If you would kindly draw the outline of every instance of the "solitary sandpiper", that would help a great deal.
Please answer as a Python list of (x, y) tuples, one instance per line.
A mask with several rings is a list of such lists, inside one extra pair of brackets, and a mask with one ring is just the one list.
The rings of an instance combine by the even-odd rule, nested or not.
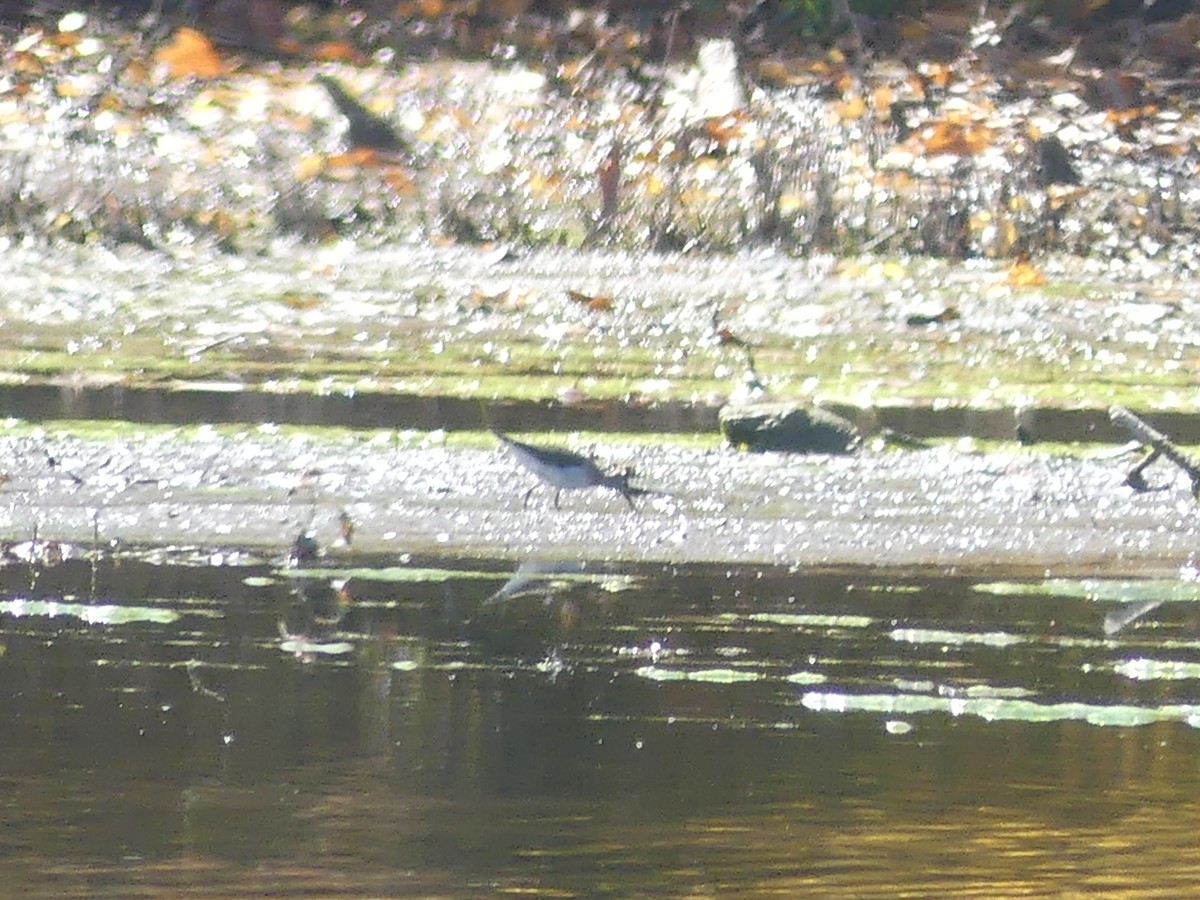
[[(631, 468), (620, 473), (606, 474), (589, 458), (566, 449), (537, 447), (513, 440), (493, 427), (492, 432), (500, 442), (508, 448), (519, 462), (547, 484), (555, 489), (554, 506), (559, 509), (559, 496), (564, 489), (579, 489), (597, 486), (608, 487), (621, 493), (631, 509), (635, 509), (632, 497), (652, 492), (628, 484), (634, 474)], [(535, 484), (525, 495), (523, 503), (527, 506)]]

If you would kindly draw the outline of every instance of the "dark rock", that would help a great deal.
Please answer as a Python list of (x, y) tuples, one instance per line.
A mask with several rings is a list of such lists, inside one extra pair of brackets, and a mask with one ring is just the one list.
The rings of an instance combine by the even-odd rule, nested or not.
[(726, 406), (720, 410), (719, 421), (722, 434), (729, 443), (753, 451), (772, 451), (802, 453), (850, 453), (861, 444), (862, 434), (853, 423), (833, 413), (818, 408), (800, 406), (790, 403), (773, 402)]

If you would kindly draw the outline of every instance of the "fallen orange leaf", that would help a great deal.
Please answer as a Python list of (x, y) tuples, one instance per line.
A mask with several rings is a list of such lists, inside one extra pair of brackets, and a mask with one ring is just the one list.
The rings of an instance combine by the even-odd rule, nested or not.
[(178, 30), (173, 41), (155, 54), (155, 60), (166, 65), (170, 78), (182, 78), (191, 76), (203, 78), (220, 76), (226, 69), (207, 37), (199, 31), (185, 27)]
[(922, 75), (932, 86), (943, 88), (948, 86), (951, 80), (951, 70), (947, 65), (939, 63), (929, 63), (921, 66)]
[(122, 73), (122, 79), (131, 84), (145, 84), (148, 79), (148, 70), (146, 64), (141, 60), (135, 59), (130, 61)]
[(378, 152), (370, 148), (364, 147), (357, 147), (343, 153), (330, 156), (328, 160), (329, 168), (368, 168), (382, 164)]
[(995, 129), (980, 123), (962, 123), (943, 120), (932, 124), (921, 133), (921, 141), (925, 152), (929, 155), (945, 154), (963, 156), (976, 155), (991, 146), (995, 137)]
[(856, 121), (861, 118), (867, 112), (867, 106), (865, 101), (861, 95), (855, 94), (845, 100), (837, 105), (837, 111), (840, 119), (844, 122)]
[(593, 311), (602, 311), (606, 312), (614, 310), (613, 302), (610, 297), (599, 295), (590, 295), (580, 292), (568, 289), (566, 292), (568, 297), (573, 301), (582, 305)]
[(725, 116), (706, 118), (702, 125), (703, 130), (707, 136), (720, 144), (724, 145), (743, 134), (743, 117), (737, 111)]
[(304, 182), (310, 181), (320, 175), (325, 169), (327, 161), (323, 155), (317, 154), (307, 154), (299, 158), (293, 166), (293, 173), (297, 181)]
[(359, 57), (354, 48), (349, 44), (343, 41), (326, 41), (313, 48), (310, 55), (312, 59), (323, 61), (353, 62)]
[(12, 55), (10, 63), (11, 70), (15, 73), (37, 77), (42, 75), (45, 71), (45, 63), (34, 54), (27, 51), (21, 51)]
[(878, 111), (889, 109), (896, 99), (896, 94), (894, 89), (889, 85), (882, 85), (873, 89), (871, 104), (872, 108)]
[(399, 194), (412, 194), (415, 190), (416, 185), (410, 174), (402, 168), (393, 166), (385, 169), (381, 177), (382, 181)]
[(1036, 267), (1026, 260), (1019, 260), (1010, 267), (1005, 280), (1006, 284), (1016, 287), (1036, 287), (1046, 284), (1046, 276)]
[(763, 82), (773, 86), (780, 87), (798, 84), (803, 81), (803, 76), (785, 62), (778, 59), (768, 57), (761, 60), (757, 63), (757, 77)]

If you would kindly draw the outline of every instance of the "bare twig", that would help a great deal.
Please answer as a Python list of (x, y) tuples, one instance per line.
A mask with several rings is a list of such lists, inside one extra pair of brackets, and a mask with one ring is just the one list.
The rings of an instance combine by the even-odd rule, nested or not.
[(1135, 490), (1144, 491), (1149, 489), (1144, 477), (1144, 470), (1159, 458), (1164, 457), (1184, 471), (1188, 476), (1191, 482), (1193, 496), (1200, 499), (1200, 466), (1191, 459), (1169, 438), (1123, 407), (1114, 406), (1109, 409), (1110, 421), (1131, 433), (1135, 438), (1150, 448), (1148, 455), (1132, 468), (1126, 478), (1126, 483)]

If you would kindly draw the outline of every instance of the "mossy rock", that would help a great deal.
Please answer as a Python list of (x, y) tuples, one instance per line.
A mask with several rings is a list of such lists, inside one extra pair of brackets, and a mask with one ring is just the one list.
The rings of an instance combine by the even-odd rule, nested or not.
[(722, 434), (731, 445), (757, 452), (766, 451), (804, 453), (825, 453), (836, 454), (853, 452), (862, 442), (862, 434), (852, 422), (826, 410), (789, 403), (757, 403), (728, 405), (720, 410), (719, 421)]

